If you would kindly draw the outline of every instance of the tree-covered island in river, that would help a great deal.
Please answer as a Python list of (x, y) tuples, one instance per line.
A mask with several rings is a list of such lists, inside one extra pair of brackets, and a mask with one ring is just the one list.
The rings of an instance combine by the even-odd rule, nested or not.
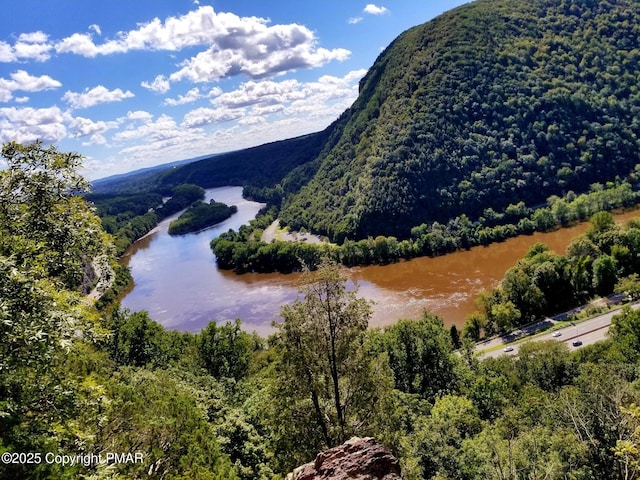
[(225, 220), (238, 211), (235, 205), (229, 206), (223, 203), (212, 200), (208, 203), (199, 200), (190, 205), (178, 218), (170, 223), (168, 231), (169, 235), (179, 235), (198, 231), (217, 224)]

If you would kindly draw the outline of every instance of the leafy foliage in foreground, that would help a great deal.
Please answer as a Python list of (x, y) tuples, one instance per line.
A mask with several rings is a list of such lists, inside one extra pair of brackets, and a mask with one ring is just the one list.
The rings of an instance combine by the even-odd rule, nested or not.
[[(109, 238), (101, 228), (100, 221), (78, 193), (86, 185), (76, 171), (81, 159), (79, 155), (58, 152), (55, 147), (9, 143), (1, 150), (10, 168), (0, 173), (0, 355), (0, 453), (40, 453), (29, 463), (17, 455), (14, 462), (3, 461), (0, 467), (0, 478), (51, 478), (70, 479), (88, 475), (98, 478), (156, 476), (160, 478), (188, 478), (231, 479), (238, 478), (229, 459), (220, 449), (211, 425), (198, 403), (194, 388), (175, 376), (159, 370), (173, 365), (189, 343), (189, 337), (166, 332), (143, 313), (131, 315), (116, 310), (108, 319), (99, 317), (91, 301), (81, 296), (90, 272), (105, 274), (107, 270), (93, 271), (102, 264), (114, 261)], [(45, 455), (97, 455), (105, 452), (142, 454), (143, 462), (114, 465), (80, 462), (72, 466), (46, 460)]]
[(25, 146), (12, 142), (2, 146), (2, 154), (9, 167), (0, 173), (0, 255), (11, 258), (18, 268), (32, 272), (40, 279), (46, 278), (60, 282), (63, 288), (73, 290), (88, 289), (91, 283), (89, 264), (96, 258), (108, 253), (99, 220), (79, 195), (85, 191), (89, 184), (76, 172), (82, 158), (78, 154), (60, 152), (53, 146), (46, 148), (39, 143)]
[(463, 213), (472, 218), (482, 215), (483, 209), (503, 210), (510, 204), (538, 205), (551, 195), (561, 196), (568, 191), (582, 192), (587, 185), (627, 176), (640, 161), (640, 124), (637, 120), (640, 98), (636, 80), (640, 67), (640, 5), (637, 1), (507, 0), (479, 0), (458, 8), (402, 34), (382, 53), (361, 82), (359, 98), (340, 120), (335, 146), (322, 154), (317, 174), (298, 194), (286, 198), (281, 215), (282, 224), (326, 235), (336, 243), (381, 235), (407, 238), (413, 226), (436, 221), (444, 224)]

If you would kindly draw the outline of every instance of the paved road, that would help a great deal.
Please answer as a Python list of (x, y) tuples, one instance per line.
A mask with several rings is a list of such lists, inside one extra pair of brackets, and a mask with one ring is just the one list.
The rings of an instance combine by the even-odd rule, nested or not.
[[(547, 332), (524, 338), (511, 344), (500, 338), (478, 346), (477, 350), (482, 357), (497, 357), (504, 354), (513, 355), (517, 354), (522, 343), (529, 341), (561, 341), (567, 343), (571, 351), (579, 347), (572, 346), (572, 342), (579, 339), (583, 346), (592, 344), (605, 338), (609, 328), (612, 318), (622, 310), (618, 309), (607, 313), (579, 323), (574, 326), (569, 326), (555, 331), (560, 332), (560, 336), (553, 337), (551, 332)], [(501, 347), (500, 343), (506, 348), (512, 347), (514, 349), (506, 353), (503, 348), (499, 348), (490, 352), (482, 353), (486, 349), (498, 346)], [(640, 303), (631, 304), (631, 309), (636, 309), (640, 308)], [(548, 322), (554, 322), (553, 320), (547, 319)]]

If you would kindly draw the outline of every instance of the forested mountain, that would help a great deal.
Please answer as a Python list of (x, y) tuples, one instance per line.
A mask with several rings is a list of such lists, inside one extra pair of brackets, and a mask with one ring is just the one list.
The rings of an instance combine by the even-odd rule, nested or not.
[(590, 184), (628, 175), (640, 161), (640, 91), (640, 1), (555, 0), (477, 0), (403, 33), (383, 52), (361, 82), (359, 98), (334, 126), (334, 146), (325, 148), (313, 179), (296, 194), (285, 199), (280, 221), (296, 229), (304, 227), (338, 241), (380, 235), (408, 237), (411, 227), (424, 223), (447, 220), (464, 213), (474, 219), (488, 207), (499, 210), (523, 200), (529, 207), (545, 201), (548, 196), (587, 190)]
[[(202, 159), (201, 157), (172, 162), (140, 169), (125, 173), (102, 178), (91, 181), (91, 191), (95, 194), (115, 194), (123, 192), (129, 193), (146, 192), (153, 186), (157, 185), (159, 176), (169, 170)], [(206, 157), (212, 158), (213, 154)]]

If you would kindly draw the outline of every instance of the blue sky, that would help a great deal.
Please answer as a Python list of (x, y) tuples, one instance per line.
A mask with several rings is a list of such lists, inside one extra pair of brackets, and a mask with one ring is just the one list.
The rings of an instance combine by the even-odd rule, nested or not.
[(321, 130), (338, 117), (356, 99), (358, 82), (380, 53), (399, 33), (461, 4), (467, 0), (382, 0), (374, 2), (350, 0), (22, 0), (3, 2), (3, 20), (0, 24), (0, 141), (32, 142), (37, 139), (57, 145), (61, 151), (77, 151), (85, 157), (83, 175), (93, 179), (177, 160), (239, 149)]

